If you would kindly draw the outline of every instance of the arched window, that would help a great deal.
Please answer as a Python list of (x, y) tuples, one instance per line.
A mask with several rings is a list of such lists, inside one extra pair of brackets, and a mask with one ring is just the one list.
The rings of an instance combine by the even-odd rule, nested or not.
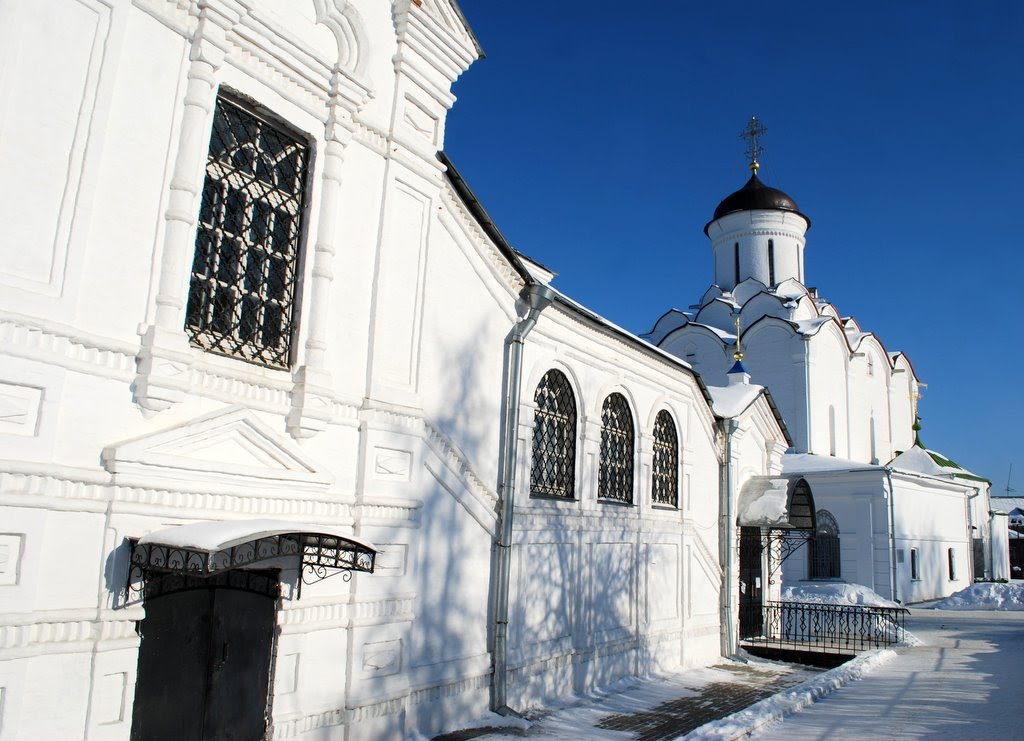
[(817, 511), (816, 520), (816, 531), (809, 544), (809, 579), (821, 579), (840, 578), (841, 574), (839, 530), (836, 518), (828, 511), (823, 509)]
[(625, 503), (633, 503), (634, 435), (634, 427), (628, 403), (622, 394), (613, 393), (605, 399), (602, 409), (602, 419), (598, 492), (598, 497)]
[(558, 370), (552, 369), (545, 374), (537, 388), (534, 399), (536, 405), (532, 446), (532, 459), (530, 483), (530, 495), (537, 497), (573, 498), (575, 490), (575, 467), (577, 411), (573, 391), (565, 375)]
[(670, 414), (663, 409), (657, 415), (654, 427), (654, 453), (652, 473), (652, 498), (654, 504), (678, 507), (678, 439), (675, 425)]

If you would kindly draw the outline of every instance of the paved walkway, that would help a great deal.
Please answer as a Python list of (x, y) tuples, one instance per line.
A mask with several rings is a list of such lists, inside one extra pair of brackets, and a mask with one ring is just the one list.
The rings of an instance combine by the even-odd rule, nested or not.
[[(996, 741), (1024, 739), (1024, 612), (961, 612), (914, 609), (906, 626), (925, 645), (899, 648), (897, 658), (874, 669), (870, 674), (841, 688), (783, 720), (758, 729), (746, 728), (759, 741), (806, 739), (990, 739)], [(591, 698), (531, 715), (529, 729), (478, 729), (442, 737), (448, 739), (489, 738), (519, 736), (535, 739), (594, 739), (648, 741), (679, 738), (710, 721), (718, 720), (821, 674), (818, 670), (757, 662), (747, 665), (730, 662), (715, 667), (689, 671), (651, 681), (623, 683), (601, 698)], [(754, 713), (745, 713), (733, 727), (743, 727), (743, 716), (753, 715), (753, 722), (765, 722)], [(731, 732), (724, 737), (740, 738), (745, 734)]]
[(898, 658), (751, 738), (762, 740), (791, 739), (990, 739), (996, 741), (1024, 739), (1024, 612), (958, 612), (915, 609), (907, 622), (907, 629), (926, 645), (898, 649)]
[(648, 681), (624, 681), (601, 697), (585, 699), (553, 709), (545, 709), (529, 714), (530, 729), (477, 729), (439, 736), (435, 741), (462, 741), (475, 738), (526, 737), (533, 739), (564, 739), (656, 741), (678, 738), (708, 722), (721, 718), (820, 674), (820, 669), (756, 661), (750, 664), (727, 662), (708, 668), (691, 670)]

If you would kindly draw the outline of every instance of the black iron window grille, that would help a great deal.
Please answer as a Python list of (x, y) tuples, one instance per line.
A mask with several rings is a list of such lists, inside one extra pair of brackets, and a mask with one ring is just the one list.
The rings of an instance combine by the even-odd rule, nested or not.
[(822, 509), (816, 513), (816, 530), (813, 537), (809, 542), (809, 579), (820, 579), (841, 578), (841, 565), (839, 531), (838, 524), (835, 518), (829, 511)]
[(652, 475), (652, 497), (654, 504), (678, 507), (678, 439), (675, 425), (670, 414), (663, 409), (657, 415), (654, 427), (654, 451)]
[(625, 503), (633, 503), (634, 440), (634, 427), (628, 403), (622, 394), (612, 393), (605, 400), (602, 407), (602, 419), (598, 491), (599, 498)]
[(531, 496), (544, 497), (573, 498), (575, 490), (575, 468), (577, 412), (574, 394), (567, 378), (559, 370), (551, 369), (543, 377), (536, 390), (534, 400), (536, 404), (532, 445), (532, 459), (530, 485)]
[(204, 182), (186, 315), (186, 330), (193, 346), (277, 369), (289, 366), (309, 147), (305, 142), (239, 103), (218, 96)]

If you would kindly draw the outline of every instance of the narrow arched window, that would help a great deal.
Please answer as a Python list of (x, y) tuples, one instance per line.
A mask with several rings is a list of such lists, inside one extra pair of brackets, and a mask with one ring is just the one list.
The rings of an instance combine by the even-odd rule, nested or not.
[(768, 243), (768, 257), (769, 279), (769, 285), (774, 286), (776, 282), (775, 277), (775, 255), (774, 240), (769, 238)]
[(565, 375), (558, 370), (552, 369), (545, 374), (537, 388), (534, 399), (536, 405), (532, 446), (532, 459), (530, 483), (530, 495), (536, 497), (546, 497), (573, 498), (575, 489), (575, 468), (577, 412), (575, 398), (571, 387)]
[(652, 474), (652, 499), (654, 504), (678, 507), (678, 464), (679, 460), (678, 439), (675, 425), (670, 414), (663, 409), (657, 415), (654, 427), (654, 452)]
[(740, 246), (738, 241), (734, 245), (734, 283), (738, 285), (740, 282)]
[(602, 409), (602, 418), (598, 494), (600, 498), (626, 503), (633, 503), (634, 435), (634, 427), (628, 403), (622, 394), (612, 393), (605, 400)]
[(816, 513), (816, 529), (814, 535), (809, 544), (809, 578), (814, 579), (840, 578), (841, 574), (839, 530), (836, 519), (829, 511), (822, 509)]

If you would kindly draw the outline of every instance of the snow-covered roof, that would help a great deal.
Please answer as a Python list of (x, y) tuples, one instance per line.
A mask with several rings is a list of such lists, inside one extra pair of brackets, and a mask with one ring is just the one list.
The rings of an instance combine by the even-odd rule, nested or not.
[(1012, 497), (1002, 496), (993, 492), (991, 496), (991, 506), (993, 510), (1000, 511), (1008, 513), (1015, 509), (1020, 509), (1024, 512), (1024, 497)]
[(752, 384), (738, 384), (730, 386), (707, 386), (713, 402), (712, 407), (715, 414), (723, 418), (733, 418), (743, 413), (765, 391), (763, 386)]
[(958, 478), (988, 483), (988, 480), (976, 475), (960, 466), (944, 455), (935, 451), (923, 448), (918, 443), (909, 450), (902, 452), (891, 461), (889, 466), (894, 470), (925, 475)]
[(878, 465), (865, 463), (836, 457), (804, 453), (797, 454), (786, 454), (782, 456), (783, 474), (792, 475), (804, 473), (850, 471), (883, 471), (885, 467)]
[(784, 478), (772, 478), (764, 476), (757, 476), (748, 480), (741, 488), (738, 499), (738, 521), (741, 526), (761, 526), (768, 527), (788, 524), (787, 506), (789, 481)]

